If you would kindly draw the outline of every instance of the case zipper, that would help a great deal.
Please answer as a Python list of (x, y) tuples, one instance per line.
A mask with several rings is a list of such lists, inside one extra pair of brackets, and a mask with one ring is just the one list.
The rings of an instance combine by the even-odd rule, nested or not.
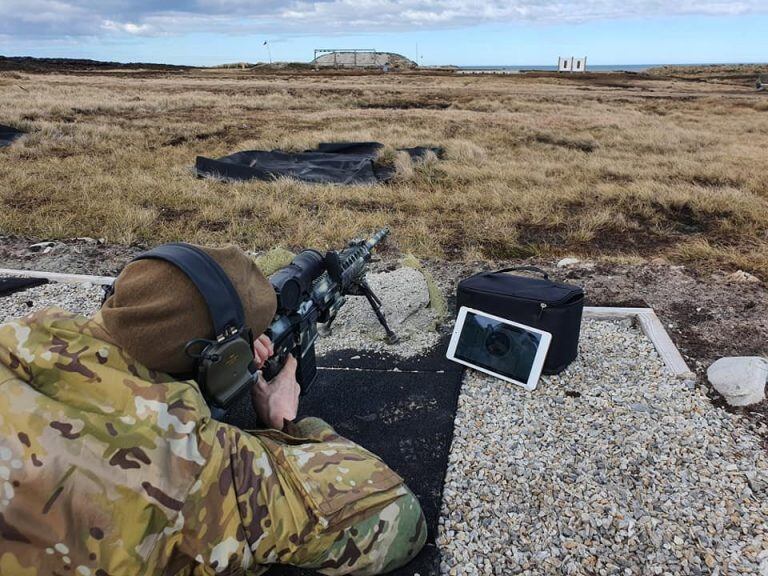
[(537, 320), (540, 320), (542, 316), (544, 311), (547, 307), (547, 304), (543, 302), (542, 301), (539, 305), (540, 307), (539, 314), (538, 312)]
[[(506, 296), (515, 298), (519, 300), (523, 300), (531, 302), (541, 302), (536, 298), (532, 298), (511, 294), (505, 294), (498, 291), (477, 289), (478, 288), (471, 288), (471, 291), (478, 293), (500, 296)], [(558, 300), (550, 303), (555, 306), (562, 304), (570, 304), (569, 301), (574, 299), (574, 294), (569, 294)]]

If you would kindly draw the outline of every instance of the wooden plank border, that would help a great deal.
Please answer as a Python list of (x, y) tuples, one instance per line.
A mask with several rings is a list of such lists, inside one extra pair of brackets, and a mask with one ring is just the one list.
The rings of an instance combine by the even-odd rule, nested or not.
[(662, 323), (652, 308), (588, 307), (584, 307), (584, 319), (601, 320), (636, 319), (644, 333), (651, 341), (667, 367), (678, 378), (686, 380), (697, 378), (690, 369), (664, 328)]
[(53, 272), (9, 269), (0, 268), (0, 276), (26, 277), (35, 278), (42, 278), (57, 282), (81, 284), (89, 284), (107, 286), (111, 285), (115, 282), (115, 277), (86, 275), (57, 273)]

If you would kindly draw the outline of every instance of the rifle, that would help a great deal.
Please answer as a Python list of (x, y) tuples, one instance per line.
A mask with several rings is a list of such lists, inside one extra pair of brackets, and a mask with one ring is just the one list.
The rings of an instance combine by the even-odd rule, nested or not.
[(277, 295), (277, 312), (265, 334), (273, 341), (274, 353), (265, 363), (262, 369), (265, 379), (270, 380), (281, 370), (289, 354), (293, 354), (297, 361), (296, 379), (304, 395), (317, 377), (315, 345), (318, 335), (318, 323), (323, 324), (329, 330), (340, 309), (346, 301), (347, 295), (361, 295), (365, 296), (386, 333), (386, 342), (396, 343), (399, 339), (389, 326), (381, 309), (381, 302), (365, 280), (372, 251), (389, 233), (389, 229), (383, 228), (367, 240), (353, 240), (342, 251), (328, 251), (324, 256), (316, 250), (303, 250), (289, 264), (272, 275), (269, 279)]

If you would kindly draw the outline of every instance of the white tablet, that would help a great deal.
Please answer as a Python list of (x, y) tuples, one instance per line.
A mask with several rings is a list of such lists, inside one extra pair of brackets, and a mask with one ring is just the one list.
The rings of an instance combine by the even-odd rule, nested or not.
[(499, 378), (522, 386), (528, 390), (532, 390), (536, 388), (551, 340), (550, 333), (466, 307), (461, 307), (446, 356), (449, 359)]

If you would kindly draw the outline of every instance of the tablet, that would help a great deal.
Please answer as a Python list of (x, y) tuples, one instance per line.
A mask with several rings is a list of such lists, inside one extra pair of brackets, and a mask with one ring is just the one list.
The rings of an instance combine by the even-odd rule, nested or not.
[(551, 340), (550, 333), (466, 307), (461, 307), (446, 356), (451, 360), (531, 390), (536, 388)]

